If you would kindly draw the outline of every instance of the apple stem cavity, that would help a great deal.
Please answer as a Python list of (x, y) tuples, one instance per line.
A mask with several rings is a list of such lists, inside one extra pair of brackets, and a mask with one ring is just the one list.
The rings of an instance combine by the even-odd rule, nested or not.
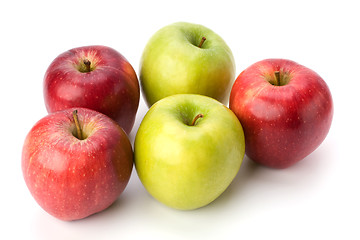
[(75, 137), (81, 140), (83, 140), (83, 137), (81, 128), (79, 122), (77, 112), (79, 111), (75, 110), (74, 109), (73, 113), (72, 113), (76, 128), (77, 132), (77, 136), (76, 134)]
[(276, 82), (276, 86), (281, 86), (280, 71), (276, 71), (274, 72), (275, 74)]
[(194, 126), (196, 122), (199, 118), (203, 118), (204, 116), (204, 115), (200, 113), (201, 114), (197, 114), (193, 120), (190, 126)]
[(84, 59), (83, 62), (85, 66), (86, 67), (85, 72), (90, 72), (91, 70), (91, 63), (88, 59)]
[(198, 46), (200, 48), (201, 48), (206, 39), (207, 38), (203, 37), (202, 38)]

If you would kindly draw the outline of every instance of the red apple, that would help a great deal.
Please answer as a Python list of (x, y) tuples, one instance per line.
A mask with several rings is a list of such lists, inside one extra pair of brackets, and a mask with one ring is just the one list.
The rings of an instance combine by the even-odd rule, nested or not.
[(333, 111), (333, 104), (330, 90), (322, 78), (315, 72), (301, 65), (289, 60), (281, 59), (268, 59), (253, 64), (240, 74), (233, 85), (230, 97), (230, 108), (236, 114), (244, 129), (246, 144), (246, 154), (254, 161), (273, 168), (286, 168), (304, 158), (316, 149), (326, 137), (332, 121)]
[(36, 123), (26, 137), (22, 154), (22, 169), (24, 178), (28, 188), (35, 199), (44, 210), (57, 218), (64, 220), (74, 220), (84, 218), (107, 208), (116, 200), (126, 187), (131, 174), (133, 163), (133, 155), (132, 148), (127, 136), (117, 123), (105, 115), (89, 109), (77, 108), (77, 114), (74, 108), (50, 114)]
[(111, 48), (103, 46), (86, 46), (72, 49), (57, 56), (47, 70), (44, 79), (44, 97), (47, 111), (50, 113), (74, 107), (82, 107), (92, 109), (105, 114), (113, 119), (129, 134), (133, 126), (139, 102), (140, 95), (138, 79), (134, 70), (128, 61), (118, 52)]

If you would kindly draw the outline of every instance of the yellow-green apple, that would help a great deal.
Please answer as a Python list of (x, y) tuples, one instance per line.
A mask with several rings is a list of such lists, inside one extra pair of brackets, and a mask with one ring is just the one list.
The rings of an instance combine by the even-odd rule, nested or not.
[(113, 49), (105, 46), (86, 46), (69, 50), (56, 57), (47, 69), (44, 79), (44, 96), (46, 108), (49, 113), (74, 107), (82, 107), (92, 109), (102, 113), (112, 118), (129, 134), (133, 126), (139, 102), (140, 93), (138, 80), (135, 72), (130, 64), (120, 53)]
[(142, 87), (142, 91), (148, 106), (165, 97), (175, 94), (187, 93), (204, 95), (209, 96), (227, 104), (228, 98), (232, 84), (235, 78), (235, 65), (233, 56), (231, 50), (221, 37), (211, 30), (201, 25), (179, 22), (164, 27), (155, 33), (148, 42), (143, 53), (140, 64), (140, 82)]
[(131, 174), (133, 163), (133, 153), (131, 145), (125, 133), (117, 123), (105, 115), (89, 109), (81, 108), (68, 109), (50, 114), (37, 122), (29, 132), (24, 143), (22, 155), (22, 169), (24, 178), (28, 188), (37, 202), (45, 211), (59, 219), (67, 221), (81, 219), (105, 209), (111, 205), (125, 189)]
[(304, 158), (316, 149), (326, 137), (331, 125), (333, 113), (333, 103), (330, 91), (324, 80), (312, 70), (293, 61), (282, 59), (268, 59), (258, 62), (245, 69), (237, 78), (232, 88), (230, 98), (230, 109), (236, 114), (244, 129), (246, 144), (246, 154), (254, 161), (273, 168), (286, 168)]
[(240, 123), (233, 112), (218, 101), (206, 96), (190, 94), (179, 94), (164, 98), (153, 105), (143, 119), (136, 135), (134, 148), (135, 156), (135, 166), (140, 180), (150, 194), (156, 199), (166, 205), (177, 209), (186, 210), (195, 209), (207, 205), (218, 197), (229, 185), (238, 172), (245, 153), (244, 134)]

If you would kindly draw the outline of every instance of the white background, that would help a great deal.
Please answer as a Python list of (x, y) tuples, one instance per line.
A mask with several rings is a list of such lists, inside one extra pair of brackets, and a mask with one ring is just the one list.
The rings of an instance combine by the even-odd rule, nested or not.
[[(359, 115), (360, 23), (359, 5), (354, 1), (238, 1), (212, 1), (208, 0), (176, 1), (85, 1), (3, 1), (0, 5), (0, 58), (1, 150), (0, 185), (0, 239), (241, 239), (360, 239), (359, 154)], [(138, 72), (141, 54), (146, 43), (153, 33), (162, 27), (177, 21), (186, 21), (205, 25), (223, 37), (233, 51), (237, 68), (237, 75), (250, 64), (266, 58), (287, 58), (298, 62), (318, 72), (328, 84), (333, 95), (335, 111), (332, 127), (326, 139), (316, 151), (299, 163), (285, 170), (274, 170), (255, 165), (246, 157), (236, 178), (227, 190), (215, 201), (206, 207), (193, 211), (181, 211), (170, 209), (157, 202), (146, 192), (134, 171), (126, 189), (112, 207), (100, 213), (79, 221), (65, 222), (55, 219), (40, 208), (30, 194), (23, 180), (20, 163), (22, 144), (27, 133), (36, 122), (47, 114), (43, 101), (42, 84), (44, 74), (51, 61), (59, 54), (71, 48), (95, 44), (107, 45), (116, 49), (124, 55)], [(148, 108), (141, 99), (135, 125), (129, 139), (133, 142), (138, 127)]]

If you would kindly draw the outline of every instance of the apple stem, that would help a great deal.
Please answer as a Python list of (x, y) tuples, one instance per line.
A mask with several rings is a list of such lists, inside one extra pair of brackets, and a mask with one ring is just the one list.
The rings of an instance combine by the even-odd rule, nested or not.
[(91, 63), (88, 59), (84, 59), (83, 62), (86, 68), (86, 71), (84, 72), (90, 72), (91, 70), (91, 66), (90, 68)]
[(75, 110), (74, 110), (72, 114), (74, 119), (75, 124), (77, 132), (77, 138), (81, 140), (83, 139), (82, 134), (82, 130), (81, 130), (79, 122), (77, 112), (79, 111)]
[(200, 48), (201, 48), (206, 39), (205, 37), (202, 37), (201, 41), (198, 46)]
[(280, 75), (280, 71), (276, 71), (274, 72), (275, 74), (277, 86), (281, 86)]
[(199, 118), (203, 118), (204, 116), (204, 115), (200, 113), (201, 114), (196, 115), (192, 122), (190, 126), (194, 126), (196, 122)]

